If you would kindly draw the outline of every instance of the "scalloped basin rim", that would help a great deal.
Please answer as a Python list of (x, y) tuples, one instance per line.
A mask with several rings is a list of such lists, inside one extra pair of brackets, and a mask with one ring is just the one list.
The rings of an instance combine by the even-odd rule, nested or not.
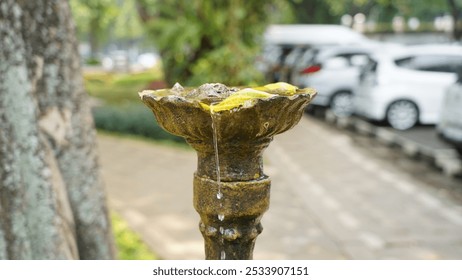
[[(210, 108), (202, 102), (203, 100), (187, 98), (183, 96), (172, 94), (169, 89), (162, 89), (158, 90), (145, 90), (139, 93), (140, 98), (143, 100), (146, 98), (156, 101), (170, 102), (179, 104), (180, 103), (189, 103), (193, 107), (201, 108), (203, 111), (210, 112)], [(250, 108), (254, 106), (262, 100), (269, 101), (277, 99), (285, 99), (293, 100), (303, 96), (310, 96), (311, 101), (317, 93), (315, 89), (311, 88), (305, 88), (303, 89), (297, 89), (295, 93), (291, 95), (277, 94), (271, 94), (274, 96), (263, 98), (253, 98), (252, 102), (246, 102), (230, 109), (225, 111), (238, 111), (244, 108)], [(226, 100), (227, 99), (223, 99), (219, 102)]]

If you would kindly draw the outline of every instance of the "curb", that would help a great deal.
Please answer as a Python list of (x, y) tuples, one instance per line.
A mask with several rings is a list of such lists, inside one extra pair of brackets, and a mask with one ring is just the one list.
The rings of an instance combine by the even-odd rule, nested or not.
[(391, 147), (398, 147), (407, 157), (423, 159), (430, 163), (436, 168), (446, 175), (452, 177), (458, 176), (462, 175), (462, 161), (455, 149), (433, 149), (394, 133), (386, 129), (372, 125), (368, 122), (353, 116), (354, 117), (348, 117), (340, 118), (334, 115), (331, 110), (326, 110), (325, 115), (325, 120), (329, 123), (339, 128), (353, 131), (361, 135), (372, 137), (384, 145)]

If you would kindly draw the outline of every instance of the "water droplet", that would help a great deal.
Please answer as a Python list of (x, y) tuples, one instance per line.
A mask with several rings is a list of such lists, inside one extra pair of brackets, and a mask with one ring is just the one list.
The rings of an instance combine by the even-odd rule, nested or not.
[(237, 232), (233, 229), (226, 229), (224, 232), (224, 239), (225, 237), (228, 241), (232, 240), (236, 240), (239, 237)]
[(216, 199), (220, 199), (219, 200), (223, 198), (223, 193), (220, 191), (219, 191), (216, 196), (218, 198)]
[(227, 259), (226, 258), (226, 252), (223, 250), (222, 250), (220, 255), (220, 259), (223, 260)]
[(218, 217), (219, 220), (222, 221), (223, 221), (225, 216), (223, 215), (225, 214), (219, 214)]
[(208, 229), (204, 229), (206, 235), (209, 236), (215, 236), (217, 232), (217, 229), (213, 227), (209, 226), (209, 227), (206, 228)]

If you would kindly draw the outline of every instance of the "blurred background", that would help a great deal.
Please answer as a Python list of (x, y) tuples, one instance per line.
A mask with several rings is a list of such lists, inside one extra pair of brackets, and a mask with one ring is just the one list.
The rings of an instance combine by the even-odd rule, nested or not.
[[(92, 100), (95, 123), (99, 130), (139, 136), (175, 145), (165, 149), (181, 149), (186, 146), (183, 140), (167, 133), (157, 126), (151, 112), (141, 104), (137, 93), (141, 90), (167, 88), (178, 82), (185, 86), (196, 86), (208, 82), (252, 86), (276, 82), (287, 82), (300, 87), (314, 87), (318, 92), (295, 133), (277, 138), (268, 151), (267, 172), (282, 186), (297, 185), (308, 193), (295, 191), (301, 205), (281, 198), (275, 198), (273, 214), (265, 221), (270, 229), (261, 239), (263, 249), (260, 258), (392, 258), (443, 259), (462, 257), (461, 223), (462, 165), (460, 158), (462, 145), (462, 0), (330, 0), (209, 1), (113, 0), (70, 0), (78, 37), (86, 89)], [(114, 167), (113, 153), (120, 148), (106, 149), (112, 142), (104, 137), (102, 147), (103, 169), (112, 206), (142, 235), (146, 242), (164, 258), (201, 258), (201, 241), (195, 223), (185, 229), (155, 217), (174, 216), (175, 210), (167, 212), (124, 204), (124, 200), (137, 191), (120, 191), (112, 173), (117, 171), (133, 174), (127, 167)], [(147, 228), (146, 219), (160, 228), (179, 232), (178, 239), (162, 242)], [(293, 233), (279, 232), (276, 221), (288, 223), (287, 214), (308, 228)], [(169, 159), (177, 166), (187, 162), (191, 168), (184, 183), (166, 179), (165, 185), (187, 184), (194, 169), (194, 161), (183, 160), (181, 164), (173, 157)], [(278, 161), (284, 162), (294, 173), (290, 179), (280, 174)], [(189, 208), (181, 213), (197, 220), (186, 194), (183, 201)], [(153, 170), (170, 160), (153, 162)], [(315, 200), (316, 193), (331, 193)], [(162, 176), (157, 174), (153, 177), (162, 185)], [(366, 199), (374, 202), (361, 208)], [(273, 243), (276, 238), (282, 244), (280, 248)], [(297, 224), (287, 224), (287, 228), (296, 228)], [(159, 187), (158, 196), (166, 198)], [(167, 243), (179, 245), (172, 249)], [(335, 187), (344, 186), (340, 192)], [(316, 207), (318, 201), (326, 202)]]
[(143, 89), (155, 89), (169, 87), (178, 82), (185, 86), (197, 86), (206, 82), (219, 82), (229, 85), (255, 85), (283, 81), (302, 87), (314, 87), (319, 94), (308, 110), (310, 114), (323, 117), (346, 118), (359, 117), (375, 125), (392, 127), (395, 133), (432, 148), (453, 149), (460, 152), (462, 137), (459, 108), (460, 74), (462, 63), (462, 38), (461, 0), (420, 1), (414, 0), (359, 0), (341, 1), (335, 0), (251, 1), (227, 1), (215, 3), (203, 1), (115, 0), (70, 0), (80, 42), (79, 44), (87, 90), (97, 105), (95, 112), (96, 123), (99, 128), (182, 142), (158, 129), (139, 121), (149, 114), (138, 101), (137, 92)]

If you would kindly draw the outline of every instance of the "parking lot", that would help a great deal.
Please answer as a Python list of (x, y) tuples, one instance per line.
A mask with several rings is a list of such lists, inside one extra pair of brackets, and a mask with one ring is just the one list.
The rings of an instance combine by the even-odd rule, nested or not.
[[(462, 150), (462, 73), (462, 47), (456, 42), (443, 42), (436, 36), (422, 36), (421, 40), (414, 38), (396, 40), (392, 37), (384, 41), (372, 40), (363, 36), (354, 37), (351, 30), (347, 32), (339, 28), (337, 32), (339, 37), (349, 38), (355, 42), (322, 43), (299, 37), (296, 45), (290, 36), (272, 38), (276, 42), (272, 47), (271, 52), (265, 53), (269, 58), (266, 67), (262, 67), (263, 71), (275, 81), (288, 82), (300, 87), (314, 87), (318, 93), (312, 104), (329, 110), (334, 116), (327, 117), (330, 121), (340, 118), (339, 123), (367, 133), (377, 134), (381, 140), (385, 141), (389, 138), (393, 138), (392, 144), (402, 145), (406, 153), (417, 154), (434, 159), (438, 167), (451, 176), (460, 172), (452, 150)], [(302, 34), (321, 32), (315, 28), (307, 27)], [(386, 123), (392, 128), (374, 125), (367, 124)], [(444, 137), (446, 143), (437, 138), (437, 134)], [(297, 32), (289, 27), (285, 27), (288, 31)], [(359, 116), (363, 122), (352, 116)]]
[(340, 118), (336, 116), (329, 110), (326, 111), (320, 108), (315, 108), (316, 112), (311, 111), (310, 115), (322, 121), (329, 123), (333, 126), (351, 132), (353, 136), (366, 136), (379, 144), (392, 150), (396, 153), (408, 158), (430, 166), (446, 176), (453, 177), (462, 177), (462, 159), (454, 147), (442, 139), (438, 134), (434, 125), (419, 125), (408, 130), (402, 131), (394, 129), (384, 123), (369, 122), (357, 116), (344, 117)]

